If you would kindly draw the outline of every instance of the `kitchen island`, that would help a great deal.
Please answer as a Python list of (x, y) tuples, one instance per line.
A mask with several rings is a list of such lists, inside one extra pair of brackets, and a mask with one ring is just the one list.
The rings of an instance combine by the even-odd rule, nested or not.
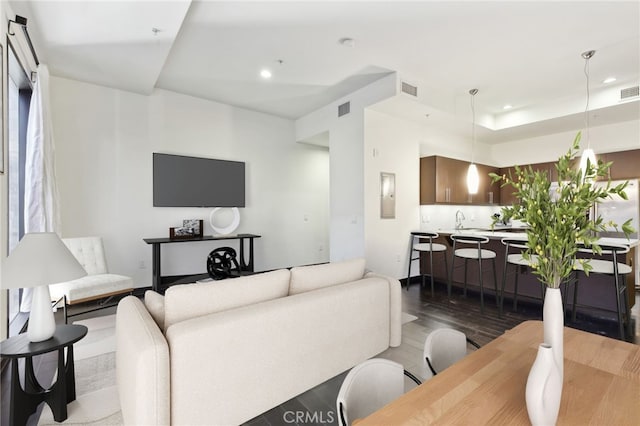
[[(579, 312), (588, 312), (590, 316), (616, 319), (615, 313), (616, 307), (615, 290), (611, 277), (598, 274), (591, 274), (588, 278), (581, 272), (579, 279), (580, 285), (578, 305), (585, 305), (579, 308)], [(504, 238), (519, 238), (526, 239), (526, 230), (522, 228), (501, 227), (493, 230), (480, 228), (453, 230), (455, 229), (441, 229), (436, 231), (441, 235), (434, 241), (446, 245), (448, 249), (447, 255), (449, 268), (451, 264), (452, 234), (464, 234), (487, 237), (490, 241), (482, 247), (496, 252), (496, 270), (498, 287), (499, 291), (502, 285), (504, 264), (505, 248), (501, 241)], [(622, 244), (629, 245), (631, 249), (624, 258), (617, 260), (631, 266), (633, 272), (625, 277), (627, 286), (629, 306), (635, 305), (635, 284), (640, 283), (637, 279), (638, 272), (637, 267), (640, 241), (637, 237), (631, 239), (611, 237), (604, 237), (599, 239), (599, 244)], [(520, 268), (518, 282), (518, 300), (541, 302), (541, 287), (536, 275), (528, 268)], [(514, 292), (514, 278), (515, 266), (509, 265), (507, 272), (507, 278), (504, 291), (505, 301), (505, 311), (510, 309), (508, 302), (513, 300)], [(468, 267), (467, 288), (479, 292), (478, 270), (476, 265), (470, 262)], [(485, 271), (483, 277), (485, 295), (495, 295), (490, 262), (484, 262)], [(447, 283), (447, 273), (444, 262), (434, 262), (434, 278), (440, 282)], [(461, 288), (464, 282), (464, 267), (457, 268), (463, 263), (456, 261), (456, 267), (454, 271), (452, 285)], [(428, 257), (423, 256), (420, 261), (422, 273), (429, 274), (429, 266)], [(566, 289), (562, 288), (563, 300), (567, 301)], [(573, 292), (571, 287), (569, 301), (573, 301)]]

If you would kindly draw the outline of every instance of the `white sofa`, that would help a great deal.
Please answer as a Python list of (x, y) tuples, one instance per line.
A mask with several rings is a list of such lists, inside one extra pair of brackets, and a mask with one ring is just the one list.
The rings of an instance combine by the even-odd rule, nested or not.
[(364, 271), (364, 258), (349, 261), (281, 270), (210, 283), (181, 285), (169, 288), (164, 297), (149, 291), (144, 302), (132, 296), (124, 298), (118, 306), (116, 327), (117, 345), (116, 358), (117, 384), (125, 425), (222, 425), (242, 423), (325, 381), (392, 346), (399, 346), (401, 339), (401, 290), (399, 281)]

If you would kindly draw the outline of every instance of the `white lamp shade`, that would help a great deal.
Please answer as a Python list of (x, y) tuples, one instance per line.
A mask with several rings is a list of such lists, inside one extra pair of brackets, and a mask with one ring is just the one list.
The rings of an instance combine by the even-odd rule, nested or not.
[(27, 333), (28, 341), (37, 342), (47, 340), (52, 337), (56, 330), (48, 284), (70, 281), (88, 274), (58, 236), (54, 233), (27, 233), (21, 240), (17, 246), (3, 262), (1, 288), (20, 288), (35, 287), (32, 298), (32, 304)]
[(587, 168), (587, 160), (594, 168), (597, 167), (597, 160), (595, 154), (593, 150), (588, 148), (583, 151), (582, 156), (580, 162), (580, 169), (582, 172), (583, 180), (586, 176)]
[(35, 287), (69, 281), (85, 276), (87, 273), (56, 233), (28, 233), (22, 239), (17, 246), (3, 263), (1, 288), (20, 288)]
[(479, 185), (479, 175), (477, 167), (473, 162), (469, 166), (467, 174), (467, 185), (469, 194), (477, 194)]

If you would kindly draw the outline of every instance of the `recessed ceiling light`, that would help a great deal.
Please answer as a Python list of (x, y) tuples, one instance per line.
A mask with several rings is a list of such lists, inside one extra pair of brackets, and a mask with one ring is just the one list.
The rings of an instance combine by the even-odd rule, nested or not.
[(616, 81), (616, 78), (614, 77), (609, 77), (604, 80), (603, 81), (604, 84), (612, 83), (612, 82)]
[(513, 108), (513, 106), (509, 104), (507, 104), (503, 106), (503, 108), (504, 110), (508, 110)]
[(262, 69), (260, 72), (260, 76), (265, 79), (270, 79), (272, 76), (272, 74), (270, 70), (266, 69)]

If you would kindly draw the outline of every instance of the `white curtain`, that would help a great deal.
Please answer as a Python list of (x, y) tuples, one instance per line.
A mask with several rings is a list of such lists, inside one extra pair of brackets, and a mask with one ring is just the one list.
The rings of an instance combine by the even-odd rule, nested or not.
[[(25, 233), (36, 232), (59, 232), (60, 224), (57, 187), (56, 183), (54, 161), (55, 154), (52, 124), (50, 113), (49, 90), (49, 74), (47, 66), (40, 64), (37, 70), (37, 78), (33, 88), (29, 111), (26, 139), (25, 184), (25, 208), (24, 213)], [(21, 311), (25, 312), (30, 310), (31, 300), (30, 289), (25, 289), (21, 306)]]

